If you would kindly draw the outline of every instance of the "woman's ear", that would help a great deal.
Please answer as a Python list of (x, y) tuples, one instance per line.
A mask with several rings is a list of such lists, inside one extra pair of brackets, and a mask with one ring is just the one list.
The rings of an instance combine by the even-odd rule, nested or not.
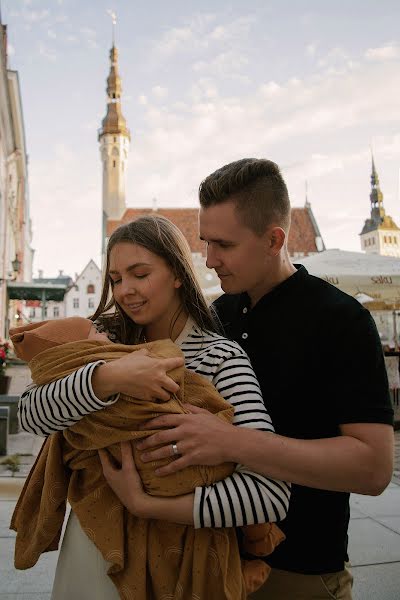
[(174, 282), (174, 287), (177, 289), (181, 287), (182, 285), (182, 283), (177, 277)]

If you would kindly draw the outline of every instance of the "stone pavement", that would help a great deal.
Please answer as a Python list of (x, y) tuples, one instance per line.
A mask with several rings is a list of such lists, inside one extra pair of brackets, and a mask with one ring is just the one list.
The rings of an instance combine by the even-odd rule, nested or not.
[[(396, 442), (395, 467), (392, 482), (381, 496), (373, 497), (352, 494), (351, 499), (351, 517), (349, 531), (349, 551), (354, 581), (353, 600), (399, 600), (400, 596), (400, 430), (395, 433)], [(43, 440), (25, 433), (19, 433), (9, 437), (9, 452), (22, 454), (22, 470), (13, 478), (3, 470), (0, 474), (0, 600), (50, 600), (52, 583), (57, 559), (57, 551), (43, 555), (32, 569), (25, 571), (16, 571), (13, 566), (13, 558), (15, 533), (9, 530), (9, 524), (13, 510), (25, 477), (31, 466)], [(14, 386), (12, 394), (20, 393), (29, 379), (19, 366), (18, 383)]]

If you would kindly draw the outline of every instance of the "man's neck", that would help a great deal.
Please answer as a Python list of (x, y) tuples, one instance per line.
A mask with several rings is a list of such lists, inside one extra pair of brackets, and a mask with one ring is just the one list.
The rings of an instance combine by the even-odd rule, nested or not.
[(256, 289), (248, 292), (251, 302), (251, 307), (254, 307), (257, 302), (265, 295), (267, 294), (294, 274), (297, 270), (291, 261), (287, 252), (281, 254), (268, 270), (268, 274), (259, 289)]

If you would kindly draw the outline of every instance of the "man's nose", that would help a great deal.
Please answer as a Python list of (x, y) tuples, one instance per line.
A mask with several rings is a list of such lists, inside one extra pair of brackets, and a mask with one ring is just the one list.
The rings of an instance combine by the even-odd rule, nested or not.
[(214, 247), (210, 244), (209, 243), (207, 247), (206, 266), (211, 269), (215, 268), (221, 264), (216, 251)]

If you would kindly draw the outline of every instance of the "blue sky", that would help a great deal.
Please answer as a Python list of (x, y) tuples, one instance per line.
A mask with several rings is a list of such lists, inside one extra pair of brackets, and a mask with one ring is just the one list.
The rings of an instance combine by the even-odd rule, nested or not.
[(327, 247), (359, 251), (359, 233), (369, 212), (370, 148), (372, 144), (387, 211), (400, 225), (399, 179), (400, 155), (400, 2), (387, 0), (318, 1), (294, 0), (201, 1), (156, 0), (152, 2), (119, 0), (1, 0), (2, 19), (8, 26), (10, 67), (19, 71), (29, 158), (31, 211), (34, 231), (35, 269), (43, 269), (48, 276), (62, 269), (72, 275), (83, 268), (90, 258), (100, 261), (101, 167), (96, 133), (106, 110), (105, 83), (108, 72), (112, 29), (108, 9), (117, 11), (116, 44), (119, 50), (123, 89), (122, 108), (132, 134), (127, 183), (127, 205), (150, 206), (155, 197), (159, 206), (197, 206), (197, 184), (209, 173), (221, 165), (245, 156), (273, 158), (283, 169), (293, 206), (304, 205), (306, 179), (311, 203)]

